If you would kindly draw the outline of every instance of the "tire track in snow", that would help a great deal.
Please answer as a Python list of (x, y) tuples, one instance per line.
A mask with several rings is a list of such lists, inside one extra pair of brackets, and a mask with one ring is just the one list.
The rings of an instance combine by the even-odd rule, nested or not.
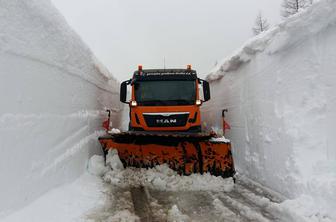
[[(124, 189), (116, 188), (112, 188), (111, 195), (113, 198), (113, 206), (109, 213), (105, 210), (103, 214), (105, 218), (114, 218), (123, 217), (122, 213), (126, 211), (131, 215), (139, 219), (134, 221), (148, 222), (175, 221), (201, 221), (209, 221), (218, 222), (222, 221), (233, 222), (258, 222), (283, 221), (281, 209), (276, 208), (278, 204), (259, 194), (265, 192), (261, 190), (247, 189), (239, 184), (236, 184), (231, 192), (201, 191), (164, 191), (152, 189), (144, 186), (138, 187), (131, 187)], [(110, 220), (94, 220), (98, 222)], [(106, 213), (112, 216), (106, 217)]]
[(224, 205), (225, 206), (236, 214), (242, 216), (242, 221), (268, 222), (272, 221), (263, 216), (256, 208), (252, 208), (244, 203), (244, 201), (240, 200), (239, 197), (234, 198), (230, 197), (232, 194), (230, 196), (226, 194), (215, 194), (215, 197), (221, 201)]
[(242, 177), (243, 178), (238, 178), (237, 181), (236, 186), (239, 186), (246, 189), (259, 196), (264, 197), (275, 203), (280, 203), (284, 201), (285, 199), (284, 197), (274, 191), (268, 190), (260, 185), (254, 182), (253, 182), (246, 178)]
[(221, 215), (224, 213), (214, 206), (214, 201), (215, 201), (210, 193), (205, 191), (181, 191), (177, 192), (171, 191), (167, 191), (149, 190), (152, 197), (161, 208), (167, 215), (167, 221), (223, 221)]
[(137, 187), (131, 188), (132, 202), (133, 202), (135, 214), (139, 217), (141, 222), (154, 222), (153, 213), (151, 209), (149, 197), (147, 188), (146, 188), (142, 186), (141, 187)]
[[(218, 198), (225, 206), (235, 212), (235, 213), (244, 217), (246, 221), (287, 221), (283, 218), (287, 216), (279, 207), (278, 203), (281, 203), (280, 197), (278, 197), (267, 190), (255, 185), (247, 183), (239, 179), (236, 184), (234, 189), (230, 192), (226, 193), (219, 193), (213, 192), (214, 198)], [(290, 214), (288, 218), (286, 219), (290, 218)]]
[(106, 206), (104, 209), (90, 217), (96, 222), (115, 221), (110, 219), (122, 218), (126, 210), (126, 216), (132, 216), (133, 220), (129, 221), (153, 222), (169, 221), (182, 221), (186, 222), (193, 221), (198, 222), (208, 221), (219, 222), (223, 221), (230, 222), (252, 222), (286, 221), (276, 217), (272, 213), (279, 213), (278, 216), (282, 216), (281, 211), (276, 209), (277, 204), (262, 196), (257, 195), (253, 190), (248, 190), (238, 185), (236, 185), (233, 191), (227, 193), (212, 191), (162, 191), (150, 189), (146, 187), (134, 187), (123, 189), (111, 187), (109, 206)]
[(220, 215), (220, 219), (227, 222), (240, 222), (244, 220), (242, 219), (240, 215), (235, 213), (235, 212), (231, 210), (223, 204), (223, 202), (216, 198), (215, 200), (214, 198), (213, 204), (216, 210), (217, 211), (218, 211)]
[[(275, 221), (279, 222), (290, 221), (294, 221), (287, 209), (283, 209), (280, 204), (281, 200), (266, 188), (256, 185), (242, 178), (238, 178), (236, 184), (229, 184), (230, 189), (225, 190), (221, 187), (214, 186), (208, 182), (203, 185), (203, 186), (212, 188), (207, 190), (200, 186), (200, 189), (195, 189), (195, 184), (199, 183), (203, 184), (208, 179), (199, 175), (193, 180), (189, 180), (191, 177), (184, 183), (180, 186), (179, 181), (183, 179), (164, 168), (160, 171), (146, 170), (142, 170), (129, 168), (127, 170), (111, 172), (104, 177), (105, 181), (111, 183), (111, 188), (119, 193), (115, 193), (118, 206), (119, 199), (125, 199), (118, 190), (122, 189), (127, 190), (126, 194), (129, 196), (126, 200), (133, 210), (128, 210), (128, 214), (138, 219), (131, 221), (168, 221), (190, 221), (201, 222), (206, 221), (251, 222), (262, 222)], [(116, 214), (118, 217), (123, 216), (125, 206), (112, 209), (111, 214), (114, 219)], [(151, 176), (147, 178), (145, 173), (149, 173)], [(172, 173), (170, 177), (166, 176), (168, 173)]]
[[(241, 203), (247, 206), (260, 214), (264, 217), (272, 221), (274, 221), (277, 219), (274, 215), (273, 213), (266, 209), (266, 205), (262, 204), (267, 200), (269, 204), (271, 201), (265, 197), (260, 196), (256, 195), (252, 192), (245, 189), (243, 189), (238, 185), (237, 185), (235, 190), (227, 195)], [(255, 198), (252, 200), (248, 198), (247, 199), (246, 193), (253, 194)]]
[(243, 188), (241, 194), (246, 202), (254, 203), (254, 204), (258, 206), (265, 212), (267, 212), (272, 215), (273, 219), (273, 221), (283, 222), (292, 221), (306, 221), (305, 219), (299, 216), (293, 211), (284, 209), (285, 208), (281, 207), (280, 202), (275, 202), (265, 197), (257, 195), (257, 194)]

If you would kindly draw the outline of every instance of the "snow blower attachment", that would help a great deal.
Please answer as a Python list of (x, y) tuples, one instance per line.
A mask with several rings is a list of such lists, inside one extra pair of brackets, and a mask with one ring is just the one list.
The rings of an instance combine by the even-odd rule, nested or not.
[[(150, 168), (162, 164), (168, 164), (169, 167), (181, 174), (188, 175), (195, 173), (210, 173), (217, 176), (230, 177), (235, 173), (231, 151), (231, 143), (227, 140), (216, 137), (215, 133), (206, 133), (201, 131), (201, 122), (200, 107), (202, 103), (210, 100), (210, 91), (208, 82), (197, 78), (196, 71), (192, 70), (189, 64), (187, 69), (179, 69), (143, 70), (141, 65), (134, 74), (132, 79), (124, 82), (121, 85), (120, 100), (130, 105), (130, 116), (129, 131), (115, 134), (109, 133), (99, 138), (101, 144), (105, 154), (111, 149), (116, 149), (122, 162), (125, 167), (131, 167)], [(130, 101), (126, 102), (127, 94), (127, 84), (132, 87)], [(203, 96), (199, 93), (202, 86)]]

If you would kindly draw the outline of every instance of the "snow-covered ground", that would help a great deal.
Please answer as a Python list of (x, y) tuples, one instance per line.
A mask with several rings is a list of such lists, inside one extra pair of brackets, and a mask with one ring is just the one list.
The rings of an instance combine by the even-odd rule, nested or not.
[(335, 209), (336, 205), (336, 138), (334, 134), (334, 127), (336, 123), (336, 77), (335, 73), (336, 67), (336, 0), (321, 0), (306, 10), (292, 17), (265, 33), (249, 41), (245, 45), (215, 68), (207, 78), (211, 82), (212, 92), (212, 101), (206, 104), (203, 111), (207, 125), (220, 127), (221, 110), (225, 108), (230, 109), (226, 119), (231, 125), (232, 129), (227, 135), (233, 143), (233, 149), (235, 162), (238, 172), (270, 188), (298, 201), (298, 205), (306, 206), (308, 214), (336, 219)]
[(63, 18), (48, 0), (12, 0), (8, 1), (0, 1), (0, 99), (0, 204), (0, 219), (30, 203), (49, 190), (60, 185), (73, 181), (84, 172), (88, 158), (100, 150), (96, 137), (101, 134), (101, 119), (105, 116), (104, 107), (113, 108), (112, 122), (118, 128), (120, 108), (118, 90), (118, 82), (99, 63), (88, 48), (67, 24)]
[(179, 176), (166, 166), (159, 166), (153, 169), (146, 170), (142, 169), (125, 169), (119, 168), (120, 159), (114, 153), (108, 157), (109, 167), (105, 167), (103, 156), (94, 156), (90, 159), (88, 171), (92, 174), (86, 173), (74, 182), (51, 191), (27, 207), (4, 219), (3, 222), (25, 221), (29, 222), (56, 221), (86, 221), (90, 222), (147, 221), (174, 221), (178, 222), (199, 221), (227, 221), (244, 222), (255, 221), (260, 222), (273, 221), (286, 222), (293, 221), (297, 222), (312, 221), (332, 221), (325, 218), (313, 217), (300, 205), (287, 201), (280, 195), (268, 190), (244, 177), (238, 176), (236, 184), (230, 179), (225, 179), (208, 175)]
[(83, 221), (88, 220), (88, 216), (91, 210), (98, 209), (106, 204), (109, 198), (107, 194), (109, 190), (104, 184), (102, 179), (86, 172), (72, 183), (63, 185), (50, 191), (26, 207), (19, 211), (12, 214), (8, 217), (1, 220), (3, 222), (19, 222), (23, 221), (28, 222), (58, 222)]

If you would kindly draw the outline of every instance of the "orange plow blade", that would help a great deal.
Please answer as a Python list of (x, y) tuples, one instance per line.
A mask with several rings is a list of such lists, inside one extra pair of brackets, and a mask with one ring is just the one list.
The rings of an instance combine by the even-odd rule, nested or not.
[(171, 134), (169, 135), (165, 134), (161, 135), (157, 134), (153, 135), (146, 134), (122, 133), (123, 134), (109, 135), (98, 138), (101, 144), (105, 154), (106, 154), (109, 149), (115, 149), (118, 151), (119, 157), (125, 167), (151, 168), (157, 165), (166, 164), (171, 168), (180, 174), (187, 175), (194, 173), (209, 173), (216, 176), (228, 177), (232, 177), (235, 173), (231, 150), (231, 144), (223, 142), (213, 142), (208, 138), (212, 137), (204, 134), (192, 135), (183, 134), (179, 136)]

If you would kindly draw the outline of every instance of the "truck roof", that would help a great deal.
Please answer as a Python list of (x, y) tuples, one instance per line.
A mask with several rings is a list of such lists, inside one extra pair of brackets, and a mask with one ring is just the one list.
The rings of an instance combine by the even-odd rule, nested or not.
[(193, 80), (197, 79), (197, 73), (195, 70), (187, 69), (146, 69), (144, 70), (138, 70), (134, 72), (133, 79), (136, 80), (144, 80), (142, 81), (149, 80)]

